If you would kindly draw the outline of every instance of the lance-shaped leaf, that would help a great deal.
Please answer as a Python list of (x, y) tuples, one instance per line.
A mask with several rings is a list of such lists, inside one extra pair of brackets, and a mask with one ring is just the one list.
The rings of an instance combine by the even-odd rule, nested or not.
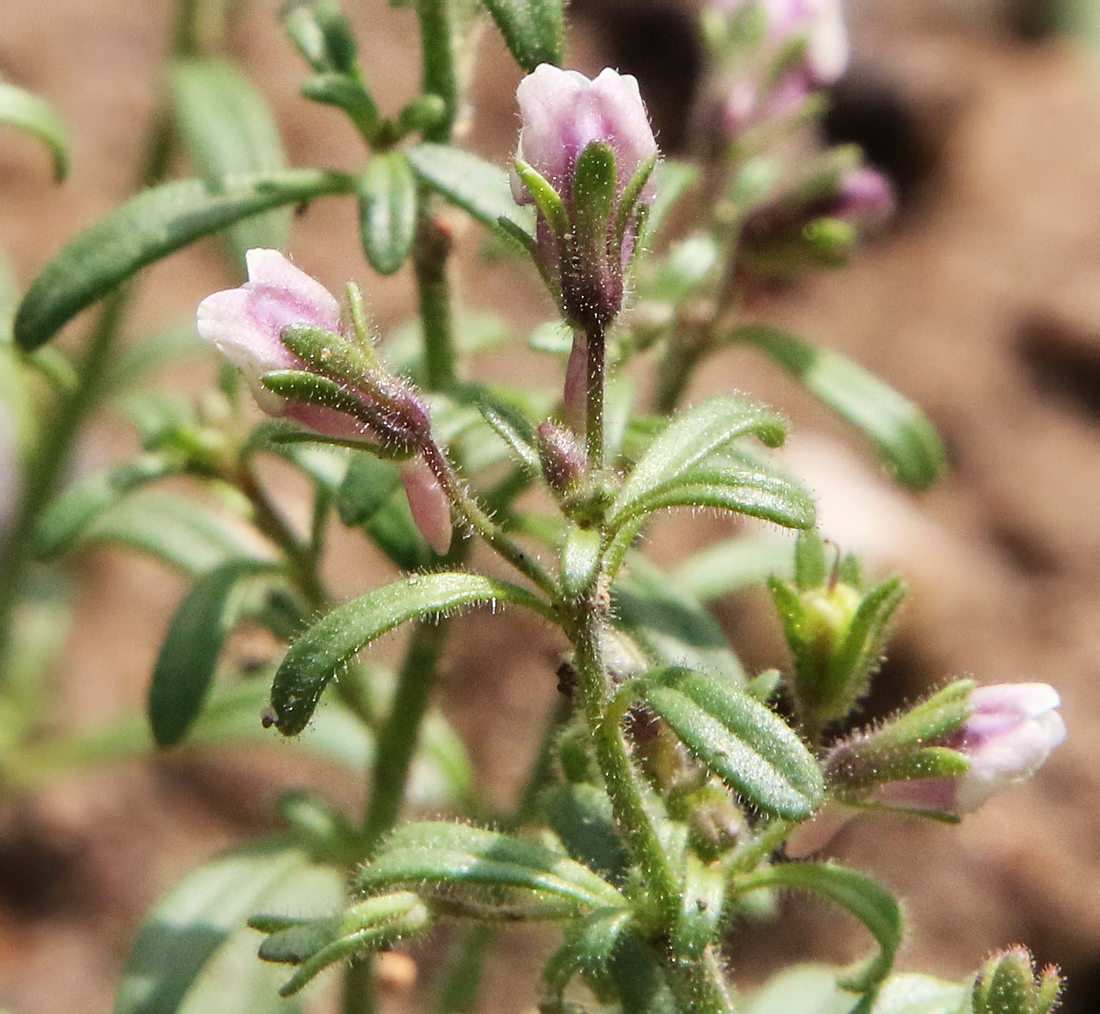
[(374, 859), (360, 871), (356, 881), (358, 888), (372, 893), (403, 889), (414, 890), (444, 910), (509, 919), (521, 914), (527, 918), (564, 918), (603, 908), (622, 909), (626, 903), (619, 890), (591, 870), (562, 853), (498, 832), (445, 822), (405, 824), (388, 839)]
[(293, 996), (326, 967), (361, 954), (384, 949), (402, 938), (426, 932), (432, 924), (432, 915), (416, 895), (408, 891), (372, 897), (354, 905), (341, 915), (310, 919), (280, 916), (255, 916), (248, 921), (250, 926), (268, 935), (259, 948), (261, 960), (301, 966), (279, 991), (281, 997)]
[(836, 352), (817, 348), (797, 337), (768, 327), (753, 325), (735, 331), (730, 340), (746, 342), (759, 348), (870, 440), (882, 462), (901, 484), (918, 491), (928, 488), (945, 467), (945, 452), (937, 432), (925, 416), (912, 402), (869, 372)]
[(614, 606), (613, 614), (617, 626), (626, 631), (656, 665), (678, 665), (719, 676), (730, 683), (743, 684), (747, 676), (740, 662), (730, 649), (728, 640), (719, 624), (698, 600), (683, 591), (671, 576), (662, 572), (642, 556), (631, 558), (629, 577), (618, 580), (613, 589)]
[(650, 443), (621, 488), (611, 508), (611, 516), (622, 516), (634, 502), (657, 489), (666, 486), (739, 437), (754, 435), (772, 448), (781, 444), (786, 434), (786, 424), (778, 415), (743, 398), (727, 395), (713, 398), (681, 414)]
[[(502, 168), (467, 151), (444, 145), (424, 143), (410, 148), (406, 153), (418, 180), (487, 226), (510, 236), (525, 235), (530, 245), (534, 245), (534, 226), (532, 212), (515, 204), (506, 174)], [(501, 226), (501, 218), (511, 223), (511, 231)]]
[(808, 494), (799, 484), (782, 476), (764, 471), (739, 469), (735, 470), (692, 470), (652, 489), (630, 501), (608, 519), (608, 526), (613, 530), (617, 529), (616, 542), (629, 544), (650, 515), (661, 511), (684, 508), (709, 508), (762, 519), (790, 528), (802, 529), (814, 525), (815, 513), (813, 503)]
[(442, 572), (413, 575), (369, 593), (332, 611), (306, 631), (293, 645), (276, 673), (271, 696), (277, 727), (284, 735), (296, 735), (306, 727), (325, 687), (349, 659), (365, 646), (408, 620), (446, 614), (465, 607), (480, 605), (521, 605), (547, 616), (549, 606), (529, 592), (512, 584), (475, 574)]
[(630, 858), (615, 828), (610, 798), (602, 788), (586, 783), (552, 785), (539, 796), (539, 807), (547, 822), (574, 859), (618, 885), (626, 881), (630, 869)]
[(148, 696), (148, 713), (155, 741), (161, 747), (173, 746), (182, 739), (200, 713), (213, 681), (214, 672), (226, 639), (238, 620), (239, 592), (244, 581), (257, 576), (277, 572), (277, 565), (252, 559), (231, 560), (202, 576), (184, 599), (172, 620), (159, 652)]
[(109, 510), (134, 490), (180, 471), (182, 463), (174, 457), (149, 452), (132, 461), (94, 474), (80, 481), (51, 504), (40, 520), (35, 536), (34, 552), (41, 559), (51, 559), (65, 552), (99, 516)]
[(68, 138), (65, 126), (49, 104), (42, 99), (12, 84), (0, 81), (0, 124), (14, 127), (32, 135), (46, 145), (53, 158), (55, 179), (61, 182), (67, 175), (69, 166), (68, 157)]
[[(235, 174), (283, 170), (287, 166), (279, 131), (270, 107), (240, 70), (224, 59), (192, 58), (177, 61), (172, 70), (172, 83), (177, 117), (183, 141), (194, 166), (208, 179), (218, 179)], [(240, 266), (247, 250), (253, 248), (280, 248), (284, 246), (292, 223), (289, 208), (255, 216), (233, 226), (226, 234), (233, 266)]]
[(631, 914), (628, 910), (598, 911), (577, 922), (570, 928), (565, 943), (548, 961), (543, 972), (543, 980), (550, 995), (561, 998), (574, 975), (580, 975), (590, 982), (601, 982), (608, 979), (615, 952), (625, 931), (629, 928)]
[(360, 234), (364, 251), (371, 266), (382, 275), (394, 274), (403, 265), (412, 247), (416, 232), (417, 212), (416, 182), (409, 162), (404, 153), (399, 151), (385, 151), (372, 156), (358, 186)]
[(564, 27), (563, 0), (483, 0), (514, 58), (525, 72), (532, 73), (539, 64), (546, 63), (561, 65), (564, 42)]
[(257, 539), (252, 545), (253, 533), (241, 524), (234, 524), (231, 518), (221, 517), (180, 496), (152, 491), (128, 497), (106, 510), (89, 523), (73, 545), (80, 546), (107, 544), (121, 545), (158, 559), (169, 566), (194, 577), (246, 552), (257, 557), (269, 555), (270, 550)]
[(903, 935), (903, 922), (900, 906), (891, 893), (865, 874), (842, 866), (816, 863), (789, 863), (760, 870), (737, 882), (735, 888), (737, 893), (769, 888), (789, 888), (817, 893), (846, 909), (866, 926), (879, 945), (879, 953), (847, 973), (839, 982), (842, 987), (853, 992), (873, 994), (888, 977)]
[(31, 285), (16, 314), (14, 333), (17, 343), (27, 351), (36, 348), (47, 341), (74, 316), (143, 268), (200, 238), (215, 233), (246, 218), (285, 205), (303, 203), (324, 195), (349, 192), (354, 186), (354, 177), (347, 174), (308, 169), (230, 176), (219, 180), (179, 180), (142, 192), (76, 237), (49, 263)]
[(624, 692), (632, 694), (665, 721), (692, 754), (759, 810), (785, 819), (800, 820), (810, 816), (821, 803), (825, 791), (820, 766), (791, 728), (777, 715), (745, 691), (717, 678), (686, 669), (675, 667), (659, 670), (628, 685)]
[(180, 1008), (208, 962), (261, 903), (271, 903), (270, 893), (289, 880), (304, 873), (309, 860), (302, 849), (280, 842), (259, 842), (221, 856), (200, 867), (155, 905), (141, 926), (125, 968), (115, 1007), (116, 1014), (172, 1014)]

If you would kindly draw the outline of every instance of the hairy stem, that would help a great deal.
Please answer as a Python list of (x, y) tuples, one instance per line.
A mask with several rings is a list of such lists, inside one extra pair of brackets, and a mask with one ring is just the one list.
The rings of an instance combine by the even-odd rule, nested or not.
[(604, 409), (606, 378), (606, 333), (602, 327), (595, 325), (588, 328), (586, 336), (587, 360), (586, 426), (585, 433), (589, 474), (595, 474), (602, 470), (604, 463), (605, 434), (604, 429)]

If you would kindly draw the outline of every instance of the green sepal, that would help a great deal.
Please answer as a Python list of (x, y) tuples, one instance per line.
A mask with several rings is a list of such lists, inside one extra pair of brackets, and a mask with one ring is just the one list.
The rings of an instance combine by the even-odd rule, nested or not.
[(571, 231), (569, 216), (563, 198), (549, 181), (525, 161), (517, 158), (513, 164), (516, 174), (533, 199), (536, 206), (546, 220), (552, 232), (559, 242), (565, 242)]
[(939, 436), (924, 414), (909, 400), (869, 372), (836, 352), (818, 348), (793, 335), (763, 325), (753, 325), (733, 331), (730, 341), (745, 342), (758, 348), (869, 439), (881, 461), (898, 482), (915, 491), (926, 490), (944, 469), (947, 457)]
[(958, 731), (973, 712), (971, 696), (976, 684), (971, 680), (959, 680), (942, 689), (926, 700), (907, 710), (861, 737), (860, 755), (895, 755), (899, 752), (935, 742)]
[(373, 591), (332, 611), (312, 626), (293, 644), (276, 673), (271, 694), (276, 726), (285, 736), (297, 735), (306, 727), (326, 685), (360, 649), (401, 624), (413, 619), (444, 615), (465, 607), (488, 604), (525, 606), (545, 616), (549, 607), (530, 593), (514, 585), (474, 574), (441, 572), (413, 575)]
[[(407, 149), (406, 153), (418, 180), (486, 226), (512, 238), (523, 237), (524, 245), (533, 245), (535, 241), (533, 216), (529, 209), (519, 207), (514, 201), (506, 174), (500, 167), (466, 151), (447, 145), (423, 143)], [(508, 220), (509, 226), (503, 226), (500, 219)]]
[(607, 142), (593, 141), (580, 153), (575, 162), (571, 193), (576, 248), (582, 264), (590, 265), (602, 264), (609, 256), (609, 240), (615, 208), (617, 188), (617, 169), (615, 152)]
[(0, 82), (0, 125), (11, 126), (35, 137), (44, 144), (52, 156), (55, 180), (60, 183), (67, 177), (69, 169), (68, 134), (66, 127), (54, 110), (46, 101), (31, 93), (7, 82)]
[(564, 43), (564, 0), (482, 0), (501, 33), (509, 50), (521, 68), (527, 73), (531, 73), (542, 63), (561, 66)]
[(319, 373), (355, 385), (362, 384), (365, 376), (375, 364), (372, 357), (364, 353), (361, 347), (348, 341), (339, 334), (308, 324), (296, 324), (285, 327), (279, 335), (283, 345)]
[(829, 575), (826, 560), (824, 544), (819, 533), (813, 529), (799, 533), (795, 543), (794, 562), (794, 578), (798, 591), (805, 592), (825, 585)]
[(773, 712), (742, 689), (716, 677), (678, 667), (668, 667), (627, 684), (619, 696), (640, 700), (668, 725), (694, 756), (751, 804), (763, 812), (789, 820), (807, 819), (824, 799), (824, 785), (820, 767), (793, 730)]
[(34, 280), (21, 303), (14, 322), (14, 340), (27, 352), (45, 343), (76, 314), (103, 297), (142, 268), (200, 238), (222, 230), (246, 218), (287, 204), (298, 204), (325, 195), (348, 192), (354, 187), (354, 176), (308, 168), (269, 173), (248, 174), (217, 180), (180, 180), (147, 190), (113, 211), (68, 243)]
[(567, 528), (561, 551), (560, 564), (561, 568), (560, 579), (562, 593), (567, 599), (579, 600), (590, 593), (597, 577), (602, 553), (601, 532), (595, 528), (586, 528), (571, 523)]
[(652, 175), (657, 162), (657, 157), (655, 153), (640, 165), (626, 185), (619, 200), (614, 229), (614, 249), (621, 249), (628, 226), (638, 210), (638, 203), (643, 189)]
[(265, 961), (300, 966), (278, 992), (285, 997), (294, 995), (331, 964), (342, 963), (359, 955), (387, 949), (399, 940), (424, 934), (430, 929), (434, 921), (430, 912), (416, 894), (408, 891), (372, 897), (352, 905), (341, 915), (304, 920), (291, 917), (257, 915), (249, 919), (249, 926), (268, 935), (260, 945), (258, 957)]
[(336, 381), (324, 376), (304, 370), (289, 369), (272, 371), (261, 375), (260, 382), (271, 392), (289, 400), (305, 403), (343, 413), (369, 424), (376, 420), (376, 415), (362, 397), (355, 394)]
[(815, 863), (792, 863), (767, 867), (735, 882), (734, 891), (739, 894), (760, 889), (789, 888), (820, 894), (847, 910), (864, 924), (879, 945), (879, 953), (846, 973), (839, 982), (843, 989), (873, 997), (889, 975), (903, 936), (902, 910), (893, 895), (874, 880), (863, 873), (838, 865)]
[(1061, 976), (1056, 968), (1046, 968), (1037, 978), (1031, 954), (1024, 947), (1014, 947), (989, 958), (982, 967), (971, 990), (970, 999), (972, 1014), (1048, 1014), (1057, 1001), (1061, 988)]
[(278, 573), (278, 564), (252, 559), (229, 560), (200, 577), (177, 609), (159, 650), (147, 699), (148, 716), (155, 743), (163, 749), (181, 742), (201, 712), (210, 691), (218, 661), (227, 638), (238, 621), (244, 583), (256, 578)]
[(355, 881), (357, 889), (372, 892), (406, 889), (414, 890), (436, 910), (493, 919), (556, 919), (580, 915), (594, 910), (625, 908), (625, 900), (618, 889), (591, 870), (562, 853), (498, 832), (443, 821), (405, 824), (386, 840), (372, 861), (360, 870)]
[(394, 274), (405, 262), (412, 248), (417, 228), (417, 187), (411, 167), (404, 153), (397, 151), (376, 152), (371, 158), (358, 186), (359, 218), (361, 242), (368, 261), (375, 270), (384, 275)]

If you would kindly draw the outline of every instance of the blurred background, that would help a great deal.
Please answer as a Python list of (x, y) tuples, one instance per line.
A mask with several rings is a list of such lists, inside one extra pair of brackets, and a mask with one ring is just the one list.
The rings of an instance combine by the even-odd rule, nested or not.
[[(1068, 973), (1067, 1013), (1100, 1011), (1100, 694), (1100, 332), (1100, 73), (1094, 0), (1060, 6), (1041, 0), (847, 0), (854, 58), (825, 123), (831, 141), (856, 141), (899, 188), (898, 219), (844, 269), (816, 276), (774, 298), (764, 310), (780, 325), (852, 356), (922, 405), (947, 442), (950, 474), (919, 498), (892, 486), (857, 440), (763, 363), (739, 351), (709, 361), (691, 397), (737, 388), (783, 408), (796, 422), (787, 459), (818, 495), (825, 534), (864, 555), (871, 572), (904, 571), (913, 588), (868, 714), (875, 717), (964, 673), (986, 682), (1046, 681), (1061, 690), (1069, 737), (1036, 779), (995, 799), (956, 829), (891, 817), (852, 823), (832, 849), (842, 860), (875, 872), (906, 901), (911, 928), (899, 965), (959, 978), (997, 946), (1021, 942)], [(306, 769), (277, 744), (271, 750), (176, 754), (48, 778), (31, 794), (5, 795), (0, 805), (0, 1005), (20, 1014), (106, 1013), (136, 925), (151, 902), (203, 859), (241, 837), (276, 827), (274, 799), (289, 786), (320, 786), (340, 804), (358, 806), (362, 787), (334, 770)], [(71, 128), (73, 172), (63, 187), (51, 184), (46, 156), (33, 141), (8, 131), (0, 139), (0, 237), (23, 287), (66, 240), (127, 197), (149, 125), (175, 5), (104, 0), (3, 0), (0, 76), (47, 98)], [(56, 729), (84, 729), (140, 707), (161, 637), (185, 584), (138, 556), (93, 551), (74, 562), (75, 619), (55, 682)], [(466, 618), (446, 657), (442, 693), (492, 799), (506, 802), (516, 790), (555, 695), (553, 671), (562, 646), (532, 621), (516, 616)], [(687, 0), (572, 0), (570, 64), (591, 73), (607, 64), (638, 75), (665, 151), (679, 152), (700, 60)], [(340, 115), (299, 98), (300, 63), (279, 31), (273, 0), (243, 0), (229, 49), (274, 107), (292, 164), (358, 168), (361, 144)], [(405, 272), (384, 281), (369, 273), (359, 249), (352, 201), (322, 201), (299, 217), (291, 247), (297, 263), (333, 289), (358, 277), (383, 335), (407, 317), (412, 289)], [(831, 911), (790, 901), (781, 933), (763, 924), (737, 936), (730, 965), (746, 984), (793, 960), (849, 961), (867, 942)], [(384, 108), (396, 108), (417, 86), (414, 17), (379, 0), (348, 0), (370, 82)], [(149, 270), (136, 309), (134, 339), (191, 314), (202, 296), (235, 283), (214, 243), (203, 243)], [(461, 270), (465, 305), (501, 312), (521, 335), (552, 312), (533, 272), (519, 264), (479, 262), (475, 227), (463, 227)], [(484, 33), (468, 144), (502, 164), (515, 148), (517, 70), (498, 39)], [(550, 936), (527, 930), (513, 934), (489, 967), (482, 1008), (494, 1014), (531, 1009)], [(738, 596), (717, 605), (750, 667), (784, 664), (781, 636), (760, 597)], [(516, 346), (476, 364), (479, 376), (555, 385), (559, 365)], [(333, 554), (332, 584), (347, 596), (381, 581), (386, 565), (351, 538)], [(89, 431), (73, 470), (85, 473), (136, 449), (127, 425), (108, 416)], [(663, 528), (656, 553), (670, 560), (730, 530), (724, 521), (705, 520)], [(157, 381), (198, 398), (215, 376), (212, 354)]]

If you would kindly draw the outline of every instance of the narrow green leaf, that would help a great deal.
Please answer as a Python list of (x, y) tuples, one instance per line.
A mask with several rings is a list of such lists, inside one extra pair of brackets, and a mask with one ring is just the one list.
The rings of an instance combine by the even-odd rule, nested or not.
[(555, 918), (589, 909), (622, 908), (626, 903), (617, 889), (597, 874), (563, 854), (502, 833), (452, 823), (432, 822), (403, 825), (386, 841), (377, 856), (358, 875), (357, 888), (374, 893), (407, 887), (436, 900), (455, 897), (455, 889), (468, 886), (482, 888), (474, 897), (493, 899), (496, 904), (485, 905), (486, 914), (492, 915), (492, 909), (520, 904), (531, 917)]
[(717, 678), (679, 667), (656, 671), (633, 685), (633, 692), (672, 728), (681, 741), (706, 765), (750, 803), (764, 812), (787, 819), (800, 820), (810, 816), (823, 800), (824, 788), (820, 767), (793, 730), (773, 712), (743, 690)]
[(275, 565), (251, 559), (240, 559), (229, 561), (202, 576), (184, 599), (172, 620), (158, 655), (148, 696), (148, 713), (155, 741), (159, 747), (172, 746), (182, 740), (200, 713), (210, 689), (218, 660), (227, 637), (237, 622), (239, 599), (235, 594), (244, 580), (277, 570)]
[(194, 502), (175, 495), (150, 492), (130, 496), (101, 513), (83, 531), (74, 545), (83, 546), (114, 543), (154, 557), (185, 574), (197, 576), (230, 559), (245, 554), (260, 557), (269, 552), (259, 540), (249, 541), (250, 532), (241, 525), (207, 511)]
[(539, 64), (546, 63), (561, 66), (564, 43), (564, 23), (563, 0), (483, 0), (514, 58), (525, 72), (532, 73)]
[(302, 873), (309, 863), (304, 851), (281, 842), (259, 842), (221, 856), (200, 867), (155, 905), (141, 926), (125, 968), (114, 1014), (172, 1014), (179, 1010), (205, 966), (235, 931), (243, 927), (249, 915), (282, 883)]
[(656, 665), (680, 665), (719, 676), (733, 683), (744, 684), (746, 677), (743, 667), (731, 650), (725, 633), (711, 614), (695, 599), (684, 592), (672, 578), (641, 557), (631, 557), (629, 577), (618, 580), (613, 589), (614, 615), (616, 624), (628, 633)]
[(842, 988), (859, 993), (872, 994), (881, 986), (889, 974), (903, 935), (902, 913), (898, 903), (891, 893), (865, 874), (842, 866), (817, 863), (791, 863), (770, 867), (756, 872), (735, 884), (737, 893), (769, 888), (791, 888), (820, 894), (851, 913), (865, 925), (879, 945), (879, 953), (843, 977), (840, 982)]
[[(176, 112), (182, 138), (192, 162), (205, 178), (215, 180), (241, 173), (272, 172), (286, 169), (286, 160), (278, 127), (268, 104), (239, 69), (226, 60), (210, 58), (192, 58), (175, 61), (171, 76)], [(284, 248), (290, 230), (291, 216), (288, 208), (254, 216), (231, 227), (226, 234), (232, 263), (239, 268), (248, 248)]]
[(514, 585), (474, 574), (441, 572), (413, 575), (369, 593), (332, 611), (311, 627), (293, 645), (276, 673), (271, 698), (277, 718), (275, 724), (284, 735), (298, 735), (308, 723), (324, 688), (346, 662), (363, 647), (405, 622), (417, 618), (443, 615), (464, 607), (488, 604), (525, 606), (545, 615), (549, 607), (532, 594)]
[(69, 549), (95, 520), (135, 490), (181, 470), (181, 463), (172, 457), (148, 452), (134, 460), (89, 476), (70, 488), (46, 510), (40, 520), (35, 534), (34, 551), (37, 557), (47, 560), (55, 558)]
[(792, 573), (791, 548), (789, 540), (771, 535), (740, 537), (722, 541), (707, 547), (685, 561), (671, 574), (672, 578), (683, 591), (704, 603), (764, 583), (769, 576), (789, 577)]
[(815, 513), (812, 501), (800, 484), (781, 476), (759, 471), (702, 471), (692, 470), (652, 489), (624, 505), (623, 509), (613, 514), (608, 523), (612, 529), (626, 526), (633, 536), (647, 516), (660, 511), (682, 508), (710, 508), (763, 519), (790, 528), (807, 528), (814, 523)]
[(49, 104), (39, 97), (16, 86), (5, 82), (0, 82), (0, 125), (11, 126), (30, 134), (47, 146), (53, 158), (55, 179), (60, 182), (66, 178), (69, 169), (68, 134), (65, 126)]
[(918, 491), (929, 487), (945, 467), (945, 452), (937, 432), (921, 411), (910, 401), (877, 377), (836, 352), (817, 348), (797, 337), (765, 326), (754, 325), (736, 330), (730, 337), (732, 341), (743, 341), (759, 348), (869, 439), (882, 462), (901, 484)]
[(368, 261), (375, 270), (384, 275), (394, 274), (403, 265), (408, 256), (415, 238), (417, 218), (416, 182), (410, 164), (404, 153), (399, 151), (385, 151), (372, 156), (358, 186), (359, 216), (361, 242)]
[(539, 796), (539, 807), (549, 825), (565, 846), (572, 858), (598, 873), (618, 887), (625, 882), (630, 870), (630, 858), (616, 829), (610, 799), (602, 788), (586, 783), (552, 785)]
[(681, 414), (654, 439), (637, 463), (619, 492), (610, 510), (613, 515), (623, 512), (633, 501), (672, 481), (739, 437), (753, 435), (772, 447), (782, 444), (786, 431), (785, 424), (779, 416), (745, 399), (730, 395), (713, 398)]
[(469, 152), (451, 146), (424, 143), (408, 149), (407, 155), (418, 180), (490, 228), (502, 231), (499, 221), (502, 217), (534, 244), (534, 225), (532, 212), (515, 204), (505, 170)]
[(219, 231), (246, 218), (285, 205), (306, 202), (323, 195), (349, 192), (354, 186), (355, 178), (342, 173), (305, 169), (232, 176), (219, 181), (179, 180), (142, 192), (73, 239), (32, 283), (17, 312), (14, 329), (16, 342), (27, 351), (44, 344), (75, 315), (98, 300), (142, 268), (200, 238)]
[(478, 408), (486, 422), (505, 443), (512, 452), (513, 456), (525, 471), (532, 475), (538, 475), (542, 472), (535, 431), (529, 422), (519, 412), (502, 405), (479, 402)]
[(571, 926), (565, 943), (548, 961), (543, 972), (543, 980), (549, 993), (560, 998), (574, 975), (580, 974), (589, 981), (606, 979), (617, 947), (624, 932), (630, 925), (630, 911), (613, 911), (609, 913), (601, 911), (577, 921)]

